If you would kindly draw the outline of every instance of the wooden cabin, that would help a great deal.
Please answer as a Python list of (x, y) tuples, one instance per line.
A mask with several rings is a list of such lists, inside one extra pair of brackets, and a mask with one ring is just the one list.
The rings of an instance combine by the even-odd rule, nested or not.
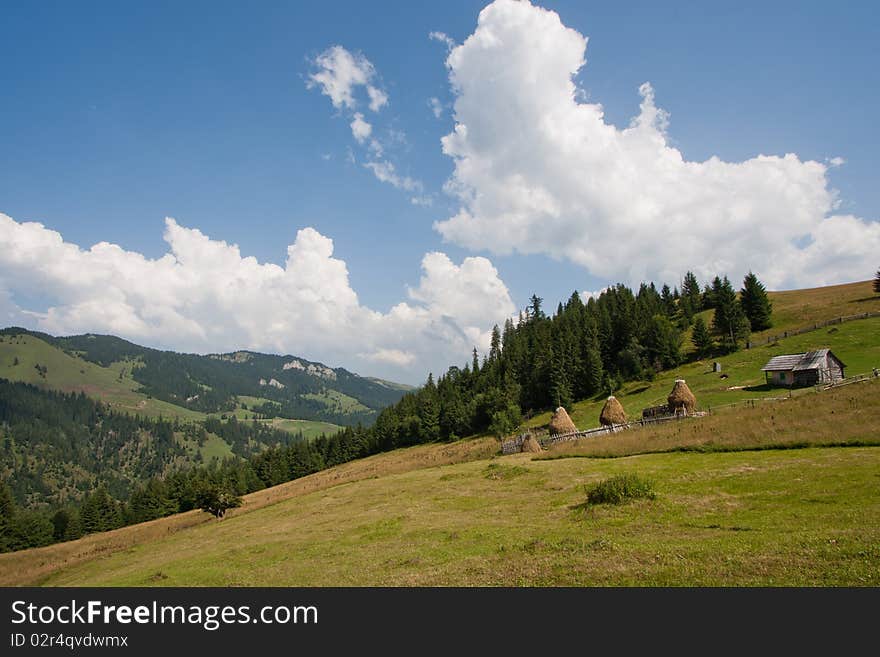
[(774, 385), (790, 387), (801, 387), (834, 382), (843, 379), (845, 364), (828, 349), (822, 349), (799, 354), (780, 355), (772, 358), (762, 369), (765, 373), (766, 382), (770, 385)]

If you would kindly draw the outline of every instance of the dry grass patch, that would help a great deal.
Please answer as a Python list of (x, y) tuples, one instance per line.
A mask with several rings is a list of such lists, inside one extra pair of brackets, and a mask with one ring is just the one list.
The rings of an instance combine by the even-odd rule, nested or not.
[(880, 413), (880, 379), (818, 393), (811, 393), (785, 400), (744, 406), (722, 408), (705, 417), (691, 418), (655, 425), (634, 428), (613, 434), (605, 434), (552, 446), (546, 454), (535, 459), (550, 459), (576, 456), (613, 457), (664, 451), (716, 451), (779, 448), (818, 445), (871, 445), (880, 444), (876, 423)]
[(357, 460), (289, 482), (244, 496), (241, 507), (227, 512), (227, 518), (219, 523), (207, 514), (200, 511), (192, 511), (107, 532), (87, 536), (77, 540), (18, 552), (0, 554), (0, 586), (17, 586), (38, 584), (55, 571), (97, 558), (138, 547), (167, 537), (178, 532), (207, 523), (222, 524), (230, 519), (288, 499), (356, 481), (423, 468), (488, 458), (498, 451), (498, 442), (493, 438), (481, 438), (448, 444), (423, 445)]

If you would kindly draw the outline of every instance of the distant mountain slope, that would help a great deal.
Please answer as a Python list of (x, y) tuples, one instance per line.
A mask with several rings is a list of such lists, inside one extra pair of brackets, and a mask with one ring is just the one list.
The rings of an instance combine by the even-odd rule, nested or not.
[[(314, 420), (346, 425), (371, 423), (381, 408), (396, 403), (409, 388), (403, 385), (361, 377), (342, 368), (335, 369), (294, 356), (269, 355), (248, 351), (207, 355), (185, 354), (143, 347), (117, 337), (91, 334), (61, 337), (14, 327), (0, 331), (4, 336), (28, 336), (28, 347), (57, 362), (49, 373), (32, 368), (6, 377), (68, 390), (88, 390), (89, 384), (103, 390), (119, 388), (116, 392), (138, 393), (197, 414), (232, 412), (241, 407), (240, 397), (257, 398), (261, 403), (248, 409), (262, 416)], [(12, 343), (7, 340), (0, 343), (0, 376), (11, 367)]]

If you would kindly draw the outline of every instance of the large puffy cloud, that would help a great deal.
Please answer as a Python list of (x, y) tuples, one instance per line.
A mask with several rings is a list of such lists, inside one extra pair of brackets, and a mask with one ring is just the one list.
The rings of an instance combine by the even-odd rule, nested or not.
[[(151, 345), (202, 352), (244, 348), (289, 353), (416, 383), (430, 370), (441, 371), (452, 362), (463, 361), (473, 345), (486, 349), (491, 324), (501, 322), (515, 310), (495, 267), (486, 258), (466, 258), (459, 267), (439, 252), (425, 255), (419, 287), (409, 290), (409, 297), (384, 314), (362, 305), (350, 283), (346, 262), (333, 257), (333, 241), (312, 228), (299, 229), (283, 267), (241, 255), (239, 248), (167, 219), (164, 237), (170, 251), (156, 260), (103, 241), (86, 250), (65, 241), (62, 236), (38, 223), (20, 223), (0, 213), (0, 317), (22, 319), (25, 324), (55, 334), (106, 332)], [(14, 303), (15, 298), (46, 299), (46, 308), (22, 308)]]
[(703, 162), (689, 162), (667, 141), (668, 114), (656, 106), (652, 85), (642, 84), (640, 113), (623, 130), (605, 122), (601, 105), (583, 102), (572, 77), (584, 66), (587, 38), (562, 24), (557, 14), (520, 1), (498, 0), (480, 13), (477, 30), (462, 44), (451, 51), (447, 63), (455, 99), (455, 129), (442, 140), (443, 151), (454, 159), (455, 170), (446, 188), (461, 201), (456, 215), (434, 225), (447, 240), (472, 249), (487, 249), (495, 253), (542, 253), (576, 262), (600, 278), (636, 283), (647, 278), (675, 282), (688, 267), (703, 277), (727, 272), (734, 279), (752, 268), (770, 287), (777, 288), (865, 279), (876, 264), (872, 260), (880, 249), (880, 225), (856, 217), (835, 215), (836, 192), (830, 188), (825, 164), (796, 157), (760, 155), (744, 162), (726, 162), (715, 157)]

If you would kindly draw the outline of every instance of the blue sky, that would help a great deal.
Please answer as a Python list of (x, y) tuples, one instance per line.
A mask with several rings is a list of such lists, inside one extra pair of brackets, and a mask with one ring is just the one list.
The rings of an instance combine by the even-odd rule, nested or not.
[[(589, 252), (589, 238), (568, 253), (533, 238), (537, 227), (521, 216), (522, 241), (486, 238), (505, 231), (505, 217), (526, 211), (501, 199), (480, 207), (443, 190), (451, 178), (484, 199), (512, 180), (529, 180), (528, 189), (550, 189), (556, 200), (537, 212), (548, 225), (564, 214), (567, 222), (547, 229), (557, 243), (594, 217), (593, 209), (570, 219), (571, 207), (606, 206), (605, 199), (555, 189), (542, 177), (555, 160), (544, 144), (526, 148), (527, 135), (500, 132), (514, 97), (497, 95), (480, 103), (499, 111), (497, 143), (471, 133), (456, 158), (442, 152), (440, 138), (454, 130), (453, 103), (481, 87), (451, 88), (446, 44), (427, 35), (439, 30), (459, 45), (475, 31), (482, 2), (414, 3), (102, 3), (7, 3), (0, 11), (5, 34), (0, 76), (5, 92), (0, 111), (0, 211), (19, 224), (38, 221), (84, 251), (102, 240), (154, 260), (167, 253), (165, 216), (212, 239), (238, 245), (241, 255), (282, 266), (299, 230), (310, 227), (333, 242), (333, 258), (344, 261), (358, 305), (385, 316), (399, 303), (438, 309), (435, 287), (445, 284), (422, 266), (424, 254), (441, 250), (456, 267), (473, 257), (487, 258), (510, 297), (490, 306), (501, 315), (536, 292), (554, 306), (574, 290), (589, 291), (644, 275), (672, 284), (688, 268), (740, 277), (751, 267), (777, 288), (861, 278), (835, 261), (802, 266), (822, 274), (790, 274), (801, 267), (793, 252), (785, 272), (763, 271), (765, 257), (745, 258), (748, 247), (715, 260), (647, 263), (642, 270), (616, 266)], [(853, 242), (880, 217), (880, 187), (876, 178), (878, 11), (876, 3), (847, 3), (838, 8), (820, 2), (652, 3), (545, 2), (567, 28), (587, 37), (586, 65), (576, 75), (580, 103), (601, 103), (605, 122), (623, 131), (640, 112), (639, 86), (650, 81), (656, 106), (669, 113), (668, 128), (655, 124), (668, 148), (677, 149), (685, 161), (740, 163), (762, 155), (797, 154), (791, 187), (837, 197), (779, 235), (801, 245), (817, 239), (819, 218), (853, 216)], [(201, 330), (202, 340), (174, 340), (175, 329), (96, 318), (90, 329), (86, 303), (65, 320), (40, 314), (65, 303), (62, 289), (19, 283), (28, 271), (20, 259), (0, 267), (0, 292), (7, 291), (6, 312), (10, 320), (51, 329), (108, 331), (131, 326), (128, 337), (144, 343), (203, 351), (241, 346), (290, 351), (335, 365), (416, 381), (491, 328), (439, 309), (428, 323), (451, 317), (455, 335), (432, 363), (406, 335), (395, 345), (389, 328), (364, 351), (316, 339), (261, 340), (253, 331)], [(335, 45), (372, 63), (372, 84), (390, 99), (377, 113), (369, 111), (364, 87), (355, 89), (356, 108), (336, 108), (310, 79), (319, 69), (315, 59)], [(482, 161), (508, 140), (536, 159), (520, 177), (494, 181), (456, 169), (456, 163)], [(364, 165), (378, 157), (355, 139), (349, 126), (356, 110), (370, 122), (385, 161), (423, 186), (416, 194), (382, 182)], [(769, 203), (766, 216), (786, 211), (761, 190), (742, 212)], [(827, 166), (818, 184), (798, 167), (811, 159)], [(464, 207), (473, 221), (440, 229)], [(462, 53), (462, 70), (476, 70), (478, 53)], [(215, 315), (181, 315), (188, 321), (218, 323)], [(465, 296), (474, 280), (452, 271)], [(439, 119), (431, 110), (431, 97), (443, 104)], [(413, 196), (430, 197), (430, 206), (413, 205)], [(439, 331), (419, 325), (425, 342)], [(648, 205), (665, 209), (664, 200), (647, 199)], [(699, 247), (713, 249), (708, 236)], [(286, 327), (295, 336), (300, 323)], [(475, 115), (467, 125), (483, 125)]]

